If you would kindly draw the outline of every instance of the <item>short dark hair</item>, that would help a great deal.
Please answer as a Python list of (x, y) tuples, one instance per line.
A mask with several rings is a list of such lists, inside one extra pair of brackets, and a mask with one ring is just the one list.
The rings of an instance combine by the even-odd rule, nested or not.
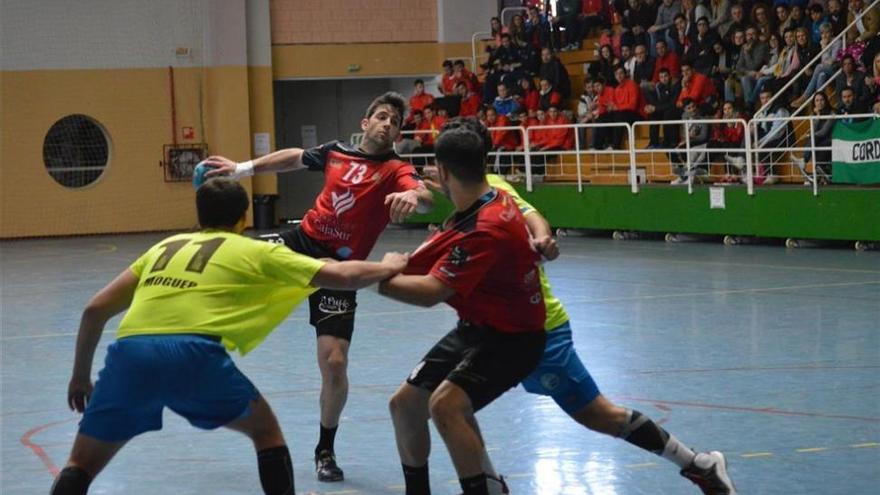
[(442, 64), (442, 67), (452, 67), (452, 61), (447, 59), (448, 60), (444, 60)]
[(435, 154), (438, 164), (446, 169), (459, 180), (466, 183), (477, 183), (483, 181), (485, 176), (487, 154), (491, 146), (491, 140), (485, 128), (478, 120), (469, 117), (465, 118), (453, 118), (445, 124), (435, 143)]
[(666, 73), (671, 75), (671, 73), (669, 69), (665, 67), (659, 70), (658, 74)]
[(229, 228), (235, 225), (247, 211), (249, 204), (248, 192), (237, 181), (226, 177), (217, 177), (208, 180), (197, 189), (196, 196), (196, 204), (199, 223), (203, 229), (214, 228)]
[(455, 60), (453, 64), (455, 66), (460, 66), (464, 67), (464, 61), (460, 59), (456, 60)]
[(851, 86), (847, 86), (841, 89), (841, 94), (845, 91), (849, 91), (855, 93), (855, 91), (853, 87)]
[(391, 106), (398, 114), (398, 116), (401, 120), (405, 114), (406, 106), (403, 96), (396, 92), (390, 91), (381, 95), (373, 100), (367, 109), (365, 117), (370, 118), (377, 110), (379, 106), (386, 105)]
[(684, 98), (682, 101), (682, 106), (685, 107), (690, 106), (688, 105), (693, 104), (695, 103), (694, 99), (690, 98)]
[(668, 46), (668, 44), (666, 40), (662, 39), (657, 39), (655, 43), (655, 46), (662, 43), (664, 46)]
[(424, 85), (424, 81), (421, 79), (416, 79), (414, 82), (414, 86), (420, 84)]
[(821, 4), (813, 4), (808, 7), (809, 12), (821, 13), (820, 14), (824, 12), (824, 10)]

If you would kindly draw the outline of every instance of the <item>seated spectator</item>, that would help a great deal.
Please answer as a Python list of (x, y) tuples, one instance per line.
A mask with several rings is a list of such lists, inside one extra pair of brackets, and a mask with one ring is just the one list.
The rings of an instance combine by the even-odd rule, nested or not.
[(777, 82), (777, 88), (781, 88), (786, 83), (795, 76), (802, 65), (808, 62), (808, 60), (802, 60), (800, 51), (797, 44), (796, 29), (788, 29), (784, 34), (783, 38), (785, 45), (780, 52), (779, 63), (773, 75)]
[(784, 38), (784, 33), (790, 29), (794, 29), (796, 27), (792, 25), (792, 21), (790, 17), (789, 7), (785, 4), (775, 4), (775, 11), (776, 16), (775, 21), (775, 32)]
[[(862, 101), (857, 98), (855, 90), (851, 87), (845, 87), (838, 93), (840, 96), (840, 104), (837, 111), (837, 115), (854, 115), (867, 113), (867, 108)], [(854, 121), (860, 121), (864, 119), (843, 119), (842, 122), (851, 123)]]
[(536, 111), (540, 106), (540, 95), (533, 85), (533, 81), (531, 77), (524, 77), (520, 79), (520, 88), (521, 92), (520, 99), (520, 106), (528, 112)]
[(522, 15), (516, 14), (511, 19), (511, 21), (508, 27), (508, 31), (514, 44), (519, 47), (523, 47), (528, 44), (527, 36), (525, 30), (525, 23)]
[(649, 46), (652, 51), (651, 55), (656, 58), (661, 57), (656, 51), (657, 42), (666, 39), (668, 30), (673, 27), (675, 16), (681, 13), (681, 3), (677, 0), (662, 0), (657, 9), (657, 14), (653, 24), (646, 30), (650, 37)]
[(717, 91), (720, 88), (723, 92), (725, 101), (735, 101), (735, 91), (734, 80), (732, 76), (734, 70), (733, 63), (733, 57), (731, 53), (727, 51), (720, 40), (713, 45), (713, 65), (709, 73), (710, 78)]
[[(650, 92), (646, 92), (647, 103), (644, 108), (644, 112), (648, 120), (678, 120), (681, 114), (675, 103), (678, 98), (681, 88), (679, 83), (673, 80), (668, 69), (664, 68), (659, 71), (659, 79)], [(661, 126), (653, 125), (649, 127), (650, 138), (648, 148), (671, 148), (677, 145), (679, 137), (679, 126), (672, 124), (662, 126), (664, 139), (660, 139)]]
[[(593, 112), (597, 104), (597, 95), (595, 94), (593, 81), (589, 79), (585, 79), (583, 83), (583, 91), (578, 101), (576, 117), (577, 124), (587, 124), (593, 122), (594, 118)], [(588, 139), (586, 128), (578, 128), (579, 147), (583, 149), (587, 147)]]
[[(732, 43), (721, 42), (725, 57), (725, 63), (721, 64), (718, 46), (713, 47), (716, 52), (716, 56), (715, 67), (713, 67), (713, 76), (717, 79), (719, 74), (724, 74), (723, 84), (717, 88), (723, 88), (724, 96), (724, 101), (736, 101), (737, 95), (741, 94), (740, 77), (737, 72), (737, 65), (742, 52), (742, 48), (745, 43), (745, 35), (744, 31), (737, 31), (733, 36)], [(727, 67), (726, 71), (721, 67)]]
[[(814, 120), (812, 143), (817, 147), (830, 147), (832, 143), (832, 133), (835, 123), (833, 119)], [(831, 151), (817, 151), (814, 165), (818, 177), (827, 182), (831, 172)], [(820, 116), (834, 115), (834, 110), (824, 92), (817, 92), (813, 97), (813, 115)], [(793, 157), (792, 161), (798, 166), (801, 172), (806, 178), (805, 185), (812, 185), (812, 176), (806, 172), (806, 164), (812, 160), (812, 150), (808, 149), (803, 152), (803, 158)]]
[(547, 112), (550, 106), (555, 106), (558, 108), (562, 103), (562, 97), (553, 87), (551, 82), (547, 79), (541, 79), (540, 83), (539, 100), (539, 108)]
[(809, 19), (808, 28), (811, 34), (813, 44), (819, 44), (821, 40), (821, 26), (829, 21), (825, 16), (824, 9), (822, 5), (818, 3), (814, 3), (808, 7)]
[(454, 94), (454, 87), (455, 83), (453, 69), (453, 64), (451, 60), (445, 60), (442, 64), (442, 68), (441, 81), (439, 87), (440, 92), (444, 96), (448, 96)]
[(859, 42), (865, 43), (875, 37), (880, 29), (880, 10), (876, 6), (872, 9), (865, 9), (863, 0), (849, 0), (847, 22), (848, 25), (855, 21), (857, 13), (861, 13), (861, 20), (854, 25), (846, 34), (848, 43)]
[[(677, 176), (670, 184), (675, 185), (685, 184), (699, 173), (705, 173), (705, 169), (708, 165), (706, 158), (706, 149), (709, 139), (709, 124), (696, 122), (689, 122), (683, 126), (688, 136), (687, 140), (681, 140), (675, 148), (686, 149), (689, 145), (691, 152), (683, 151), (671, 152), (669, 156), (673, 172)], [(697, 121), (703, 118), (698, 104), (692, 98), (687, 98), (682, 101), (683, 107), (682, 120), (689, 121)]]
[(457, 94), (460, 96), (460, 106), (458, 116), (465, 117), (476, 116), (481, 104), (479, 96), (469, 90), (467, 85), (462, 80), (455, 85)]
[(692, 100), (697, 106), (701, 106), (705, 104), (709, 98), (716, 96), (717, 92), (710, 79), (706, 76), (694, 70), (693, 66), (689, 62), (682, 63), (681, 91), (676, 103), (679, 108), (684, 109), (686, 99)]
[[(759, 122), (757, 126), (757, 135), (758, 141), (755, 146), (759, 149), (772, 149), (790, 147), (793, 143), (793, 130), (789, 119), (790, 114), (783, 103), (784, 98), (778, 98), (764, 115), (772, 120)], [(757, 184), (770, 185), (775, 183), (779, 180), (774, 173), (774, 166), (782, 161), (786, 153), (782, 152), (772, 151), (758, 154), (757, 177), (753, 180)], [(763, 88), (759, 96), (761, 108), (769, 105), (774, 93), (770, 88)]]
[[(770, 38), (774, 33), (775, 31), (769, 17), (768, 8), (764, 3), (757, 3), (753, 6), (752, 15), (752, 25), (757, 29), (759, 38), (762, 42), (769, 43)], [(777, 32), (777, 36), (781, 37)]]
[(690, 41), (685, 52), (685, 59), (689, 61), (697, 72), (704, 74), (710, 74), (712, 69), (714, 58), (713, 46), (721, 41), (719, 36), (714, 32), (709, 29), (709, 20), (705, 17), (701, 17), (696, 23), (697, 29)]
[(602, 45), (599, 50), (599, 60), (591, 65), (591, 75), (595, 78), (600, 77), (609, 82), (609, 85), (613, 86), (617, 83), (614, 78), (614, 72), (616, 68), (620, 66), (620, 60), (614, 56), (610, 45)]
[(513, 68), (519, 68), (522, 64), (522, 58), (519, 48), (513, 44), (511, 36), (507, 33), (506, 33), (501, 36), (501, 45), (497, 48), (494, 51), (490, 57), (490, 63), (494, 63), (497, 59), (503, 65), (507, 65)]
[(421, 144), (419, 152), (429, 152), (433, 151), (433, 144), (441, 129), (446, 119), (436, 114), (434, 106), (428, 106), (423, 111), (423, 118), (420, 124), (416, 129), (420, 131), (429, 131), (416, 134), (415, 137)]
[(503, 26), (501, 22), (499, 17), (492, 17), (490, 20), (490, 32), (495, 42), (493, 46), (497, 47), (501, 45), (501, 35), (507, 32), (507, 28)]
[(748, 108), (752, 108), (755, 104), (760, 94), (761, 90), (767, 82), (773, 79), (778, 67), (781, 65), (780, 54), (780, 42), (779, 37), (775, 34), (771, 34), (768, 42), (769, 52), (769, 57), (767, 63), (760, 69), (758, 78), (754, 82), (754, 86), (751, 91), (746, 91), (746, 78), (742, 79), (744, 94)]
[(534, 49), (539, 51), (543, 46), (549, 46), (551, 28), (548, 20), (540, 11), (537, 7), (533, 6), (528, 8), (528, 18), (525, 23), (525, 33), (527, 39)]
[(503, 115), (509, 118), (511, 114), (517, 113), (519, 106), (516, 100), (509, 94), (507, 86), (504, 84), (499, 84), (497, 87), (497, 94), (498, 94), (493, 103), (494, 108), (499, 115)]
[(878, 110), (880, 103), (880, 51), (874, 57), (871, 66), (871, 70), (865, 75), (865, 95), (863, 99), (865, 102), (867, 109), (872, 110), (876, 113), (880, 114)]
[(651, 41), (648, 31), (656, 19), (656, 12), (652, 5), (648, 5), (642, 0), (628, 0), (628, 8), (624, 10), (622, 22), (624, 29), (621, 41), (622, 45), (628, 45), (633, 46), (641, 44), (647, 45)]
[(834, 36), (842, 32), (848, 25), (848, 20), (847, 11), (842, 6), (840, 0), (827, 0), (826, 5), (827, 15), (828, 21), (832, 24)]
[[(542, 143), (537, 147), (533, 147), (534, 150), (543, 151), (568, 150), (573, 149), (574, 145), (574, 133), (572, 128), (560, 127), (556, 127), (547, 129)], [(551, 105), (547, 111), (542, 125), (549, 126), (562, 126), (571, 124), (570, 120), (559, 109), (556, 105)]]
[(735, 3), (730, 6), (730, 23), (726, 34), (722, 34), (722, 36), (726, 41), (730, 42), (733, 34), (738, 30), (745, 32), (752, 25), (745, 16), (743, 5), (739, 3)]
[(539, 77), (550, 81), (552, 85), (561, 95), (565, 99), (569, 98), (571, 93), (571, 88), (569, 75), (566, 69), (559, 59), (553, 55), (552, 51), (548, 48), (543, 48), (541, 52), (541, 58), (542, 62), (539, 71)]
[(820, 50), (823, 50), (820, 60), (812, 69), (807, 69), (808, 74), (812, 72), (810, 80), (802, 95), (793, 101), (792, 106), (797, 108), (816, 91), (837, 71), (837, 57), (842, 47), (842, 40), (838, 40), (834, 41), (830, 49), (826, 50), (833, 40), (832, 26), (829, 22), (825, 22), (820, 28)]
[[(710, 23), (709, 28), (718, 34), (722, 39), (726, 38), (731, 25), (733, 21), (731, 17), (731, 6), (729, 0), (711, 0), (709, 6), (710, 15), (708, 17)], [(740, 7), (740, 16), (742, 11)]]
[[(594, 82), (594, 92), (596, 95), (596, 103), (593, 118), (594, 122), (604, 123), (613, 121), (614, 101), (614, 88), (605, 84), (605, 80), (599, 76)], [(607, 128), (596, 128), (594, 132), (592, 147), (594, 149), (602, 149), (611, 148), (609, 143), (611, 135)]]
[(655, 68), (655, 64), (653, 59), (649, 57), (647, 46), (643, 44), (635, 46), (633, 61), (631, 65), (631, 70), (628, 70), (630, 78), (638, 84), (643, 91), (651, 88)]
[(795, 30), (795, 36), (799, 61), (800, 59), (800, 66), (802, 67), (809, 63), (814, 58), (818, 55), (818, 50), (813, 45), (810, 34), (807, 28), (803, 27), (800, 27)]
[(672, 79), (677, 81), (680, 77), (681, 69), (681, 63), (677, 54), (673, 51), (668, 50), (667, 42), (661, 39), (656, 42), (656, 49), (657, 57), (654, 66), (654, 73), (651, 80), (656, 84), (659, 80), (659, 72), (664, 69), (668, 70)]
[[(516, 130), (508, 129), (496, 129), (494, 128), (508, 127), (512, 125), (509, 119), (503, 115), (498, 115), (493, 107), (487, 107), (485, 113), (486, 113), (485, 124), (488, 130), (492, 140), (492, 150), (498, 152), (511, 152), (516, 150), (520, 147), (519, 134)], [(502, 173), (501, 165), (510, 166), (513, 162), (512, 156), (508, 155), (496, 154), (494, 161), (493, 170), (497, 173)]]
[[(625, 122), (630, 125), (641, 117), (638, 112), (641, 107), (641, 92), (639, 87), (633, 80), (629, 78), (626, 72), (622, 67), (618, 67), (615, 72), (615, 77), (618, 83), (614, 89), (613, 110), (611, 118), (613, 122)], [(612, 143), (612, 147), (619, 149), (622, 147), (622, 143), (625, 132), (625, 128), (621, 127), (611, 127)]]
[(453, 63), (453, 76), (456, 83), (463, 82), (467, 85), (468, 90), (475, 93), (479, 92), (479, 88), (476, 76), (465, 67), (464, 61), (459, 59)]
[[(708, 148), (722, 151), (710, 153), (710, 160), (714, 163), (725, 163), (728, 171), (721, 182), (735, 182), (739, 180), (730, 172), (731, 168), (737, 171), (736, 175), (741, 176), (746, 162), (745, 153), (731, 150), (743, 148), (745, 129), (741, 123), (735, 122), (725, 122), (712, 125), (710, 140)], [(736, 110), (734, 102), (728, 101), (723, 104), (721, 119), (731, 120), (741, 118)]]
[(801, 28), (806, 28), (809, 33), (810, 21), (809, 16), (805, 14), (804, 7), (796, 4), (791, 4), (789, 10), (790, 10), (789, 17), (791, 23), (791, 27), (796, 29)]
[(554, 20), (555, 24), (564, 30), (564, 39), (561, 51), (566, 51), (580, 48), (583, 37), (582, 34), (581, 23), (579, 18), (581, 11), (581, 0), (557, 0), (556, 5), (556, 16)]
[(419, 135), (412, 132), (417, 130), (421, 127), (423, 119), (423, 112), (420, 108), (411, 112), (410, 120), (401, 126), (401, 133), (398, 141), (395, 145), (395, 149), (398, 154), (403, 155), (412, 153), (421, 146), (421, 140), (415, 138)]
[(413, 93), (409, 100), (410, 112), (407, 122), (411, 122), (416, 111), (420, 113), (425, 107), (429, 106), (433, 103), (434, 99), (433, 95), (425, 91), (424, 81), (421, 79), (416, 79), (414, 83), (414, 88)]
[(628, 44), (623, 44), (621, 47), (621, 53), (619, 59), (619, 65), (625, 68), (628, 72), (631, 70), (634, 63), (633, 54), (633, 47)]
[(865, 74), (857, 70), (855, 60), (852, 55), (846, 54), (841, 61), (841, 71), (838, 75), (835, 81), (835, 90), (838, 95), (841, 95), (843, 90), (848, 87), (853, 90), (856, 100), (860, 100), (864, 99), (865, 91)]
[(684, 14), (678, 14), (675, 18), (674, 23), (667, 36), (667, 40), (671, 48), (678, 56), (683, 58), (688, 51), (688, 48), (692, 41), (691, 30), (686, 17)]
[(770, 64), (770, 49), (767, 43), (762, 42), (759, 38), (757, 28), (753, 27), (749, 27), (745, 33), (745, 42), (741, 49), (735, 70), (736, 75), (739, 79), (741, 86), (744, 99), (748, 108), (752, 108), (757, 97), (757, 93), (753, 92), (759, 78), (763, 75), (762, 71)]

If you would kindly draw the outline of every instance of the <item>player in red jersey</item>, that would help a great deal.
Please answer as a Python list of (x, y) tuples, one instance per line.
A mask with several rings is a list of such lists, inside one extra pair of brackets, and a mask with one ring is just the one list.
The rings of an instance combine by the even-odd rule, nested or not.
[(391, 398), (390, 407), (408, 495), (426, 495), (430, 493), (427, 462), (430, 448), (428, 419), (432, 418), (448, 449), (465, 495), (487, 493), (487, 479), (481, 464), (483, 444), (474, 414), (525, 378), (540, 361), (545, 340), (543, 326), (545, 311), (538, 276), (539, 256), (532, 247), (524, 219), (515, 202), (507, 193), (491, 188), (485, 178), (486, 152), (481, 134), (473, 129), (486, 130), (474, 119), (454, 119), (445, 126), (435, 146), (439, 180), (445, 193), (455, 205), (455, 213), (414, 252), (405, 273), (380, 284), (380, 293), (397, 300), (423, 306), (432, 306), (444, 301), (455, 309), (460, 319), (458, 325), (432, 348)]
[[(425, 188), (412, 165), (401, 160), (394, 151), (392, 146), (399, 134), (405, 107), (403, 96), (389, 91), (371, 103), (361, 124), (364, 138), (358, 149), (336, 141), (306, 150), (295, 148), (280, 150), (248, 162), (236, 163), (224, 157), (210, 157), (205, 163), (216, 168), (205, 175), (228, 174), (237, 178), (254, 174), (300, 170), (322, 171), (325, 175), (324, 186), (313, 207), (305, 215), (300, 225), (291, 230), (262, 237), (269, 241), (284, 244), (297, 252), (319, 258), (333, 258), (339, 260), (364, 260), (389, 221), (401, 221), (416, 211), (430, 209), (432, 194)], [(310, 322), (316, 328), (318, 361), (322, 376), (320, 438), (315, 450), (316, 474), (320, 481), (341, 481), (344, 476), (335, 459), (334, 441), (339, 419), (348, 396), (347, 364), (356, 306), (356, 291), (321, 290), (310, 296)]]

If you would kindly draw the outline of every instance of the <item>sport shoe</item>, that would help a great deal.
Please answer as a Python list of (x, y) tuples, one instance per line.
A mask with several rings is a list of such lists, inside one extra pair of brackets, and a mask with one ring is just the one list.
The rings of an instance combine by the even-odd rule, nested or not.
[(489, 495), (509, 495), (510, 491), (502, 475), (500, 475), (496, 478), (490, 475), (487, 475), (487, 483), (488, 491)]
[(705, 495), (736, 495), (736, 490), (734, 485), (727, 473), (726, 459), (722, 453), (717, 451), (713, 451), (708, 453), (698, 453), (691, 465), (681, 471), (680, 474), (688, 479), (698, 486)]
[(344, 477), (343, 471), (339, 467), (337, 464), (334, 453), (328, 450), (322, 450), (315, 458), (317, 480), (323, 482), (334, 482), (343, 481)]
[(765, 185), (769, 185), (776, 184), (778, 181), (777, 177), (773, 175), (767, 175), (764, 179), (762, 184)]

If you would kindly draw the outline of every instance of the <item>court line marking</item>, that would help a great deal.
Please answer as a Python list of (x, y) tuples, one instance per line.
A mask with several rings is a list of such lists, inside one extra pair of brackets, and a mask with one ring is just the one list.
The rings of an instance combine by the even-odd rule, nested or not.
[(73, 417), (68, 419), (51, 422), (33, 428), (24, 433), (20, 439), (20, 441), (24, 446), (32, 451), (42, 462), (53, 478), (57, 476), (60, 470), (54, 463), (45, 451), (43, 447), (32, 440), (33, 437), (40, 432), (55, 426), (73, 421), (78, 418)]
[(851, 420), (875, 423), (880, 423), (880, 417), (868, 417), (818, 413), (777, 409), (772, 407), (761, 408), (715, 404), (680, 401), (670, 401), (639, 398), (627, 396), (618, 396), (617, 399), (667, 405), (672, 405), (697, 408), (734, 411), (773, 415), (808, 417), (826, 419), (838, 419)]
[(811, 448), (807, 448), (795, 449), (796, 452), (801, 453), (806, 453), (821, 452), (826, 451), (829, 449), (826, 447), (815, 447)]
[(874, 442), (870, 442), (868, 443), (856, 444), (850, 445), (850, 447), (855, 448), (873, 448), (880, 447), (880, 443)]
[(740, 457), (745, 458), (767, 457), (773, 456), (773, 453), (769, 452), (755, 452), (757, 453), (753, 453), (741, 454)]
[[(723, 290), (670, 294), (663, 294), (613, 298), (568, 298), (565, 303), (574, 302), (592, 304), (623, 302), (642, 300), (650, 300), (713, 296), (720, 295), (750, 293), (757, 293), (792, 290), (822, 288), (871, 285), (880, 285), (880, 280), (876, 281), (850, 282), (785, 286), (762, 288), (728, 289)], [(362, 318), (409, 314), (416, 314), (442, 312), (453, 312), (451, 308), (444, 306), (439, 308), (397, 310), (393, 311), (373, 312), (366, 312), (358, 313), (358, 317)], [(22, 340), (76, 336), (77, 332), (62, 332), (33, 335), (24, 335), (0, 337), (0, 341)], [(291, 317), (284, 321), (308, 321), (308, 317)]]

